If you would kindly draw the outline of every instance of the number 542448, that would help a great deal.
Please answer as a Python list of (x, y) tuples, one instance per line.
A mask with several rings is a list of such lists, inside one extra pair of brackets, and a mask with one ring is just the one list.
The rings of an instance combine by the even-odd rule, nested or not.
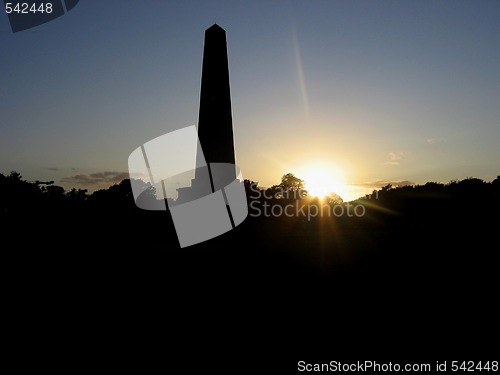
[(5, 10), (7, 14), (14, 13), (22, 14), (35, 13), (52, 13), (53, 9), (53, 6), (51, 2), (37, 4), (33, 3), (14, 3), (6, 2), (5, 5)]

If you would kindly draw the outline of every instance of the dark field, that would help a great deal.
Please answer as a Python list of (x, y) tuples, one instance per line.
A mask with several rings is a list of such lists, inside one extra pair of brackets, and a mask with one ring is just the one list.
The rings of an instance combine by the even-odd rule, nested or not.
[(3, 217), (4, 263), (9, 311), (13, 312), (12, 326), (17, 333), (12, 345), (27, 345), (44, 353), (37, 360), (51, 362), (60, 355), (81, 362), (85, 367), (102, 357), (122, 365), (131, 361), (140, 369), (144, 362), (135, 363), (138, 357), (164, 355), (170, 366), (181, 366), (175, 373), (198, 373), (214, 367), (219, 372), (234, 373), (235, 367), (255, 373), (297, 373), (297, 361), (336, 361), (387, 359), (440, 360), (447, 358), (492, 360), (491, 353), (498, 353), (498, 201), (458, 206), (455, 199), (420, 199), (416, 204), (411, 199), (382, 201), (367, 208), (365, 216), (357, 218), (247, 218), (240, 226), (220, 237), (183, 249), (179, 247), (169, 212), (150, 212), (138, 210), (117, 210), (104, 207), (70, 212), (18, 214)]

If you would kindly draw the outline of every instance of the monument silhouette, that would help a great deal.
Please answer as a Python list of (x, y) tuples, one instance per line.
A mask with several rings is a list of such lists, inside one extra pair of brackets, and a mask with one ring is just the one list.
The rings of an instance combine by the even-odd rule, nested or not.
[(226, 163), (235, 164), (233, 130), (230, 91), (229, 72), (227, 50), (226, 31), (216, 24), (205, 30), (205, 39), (202, 72), (200, 100), (198, 128), (198, 135), (206, 162), (211, 163)]
[[(211, 193), (233, 181), (236, 177), (235, 155), (232, 118), (229, 72), (226, 35), (226, 30), (215, 24), (205, 30), (200, 96), (199, 115), (197, 130), (200, 147), (197, 151), (195, 176), (191, 181), (191, 186), (178, 188), (178, 203), (192, 200)], [(217, 173), (214, 173), (214, 168), (217, 168)]]

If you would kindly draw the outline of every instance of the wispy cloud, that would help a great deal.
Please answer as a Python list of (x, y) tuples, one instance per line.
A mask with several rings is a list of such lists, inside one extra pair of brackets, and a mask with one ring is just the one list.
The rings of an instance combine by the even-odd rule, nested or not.
[(399, 165), (405, 154), (404, 152), (399, 152), (397, 153), (393, 152), (389, 152), (388, 154), (389, 160), (384, 163), (386, 165)]
[(59, 168), (55, 167), (49, 167), (45, 169), (48, 169), (46, 170), (55, 171), (59, 171)]
[(356, 184), (353, 186), (358, 186), (363, 188), (376, 189), (380, 189), (380, 188), (389, 184), (393, 186), (394, 187), (407, 186), (411, 186), (416, 184), (412, 181), (404, 180), (399, 181), (395, 180), (376, 180), (369, 182)]
[(129, 174), (125, 172), (107, 171), (104, 172), (87, 174), (83, 173), (65, 177), (60, 180), (61, 184), (66, 186), (70, 188), (82, 188), (90, 190), (90, 191), (108, 188), (110, 186), (118, 183), (125, 179), (129, 178)]
[(412, 181), (404, 180), (384, 180), (380, 179), (380, 180), (371, 181), (363, 183), (354, 183), (347, 185), (347, 193), (345, 197), (349, 200), (353, 200), (371, 193), (375, 190), (379, 190), (383, 187), (389, 184), (395, 187), (408, 186), (412, 186), (416, 184)]
[(444, 143), (447, 141), (443, 138), (428, 138), (427, 140), (426, 138), (426, 143), (429, 144), (437, 144)]

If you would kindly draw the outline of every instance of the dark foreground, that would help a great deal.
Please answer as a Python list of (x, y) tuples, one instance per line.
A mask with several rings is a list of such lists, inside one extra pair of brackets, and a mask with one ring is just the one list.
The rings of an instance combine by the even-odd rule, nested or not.
[(224, 373), (297, 373), (297, 362), (362, 361), (383, 358), (387, 361), (474, 360), (494, 360), (491, 353), (498, 353), (498, 221), (495, 216), (453, 215), (445, 218), (409, 219), (373, 213), (362, 220), (314, 220), (249, 218), (233, 231), (204, 243), (180, 249), (168, 212), (113, 213), (102, 211), (67, 217), (34, 214), (29, 217), (11, 217), (4, 223), (3, 250), (7, 309), (13, 316), (6, 324), (15, 331), (9, 345), (13, 353), (25, 352), (29, 358), (21, 358), (19, 365), (35, 362), (42, 368), (107, 369), (128, 368), (143, 372), (154, 364), (168, 373), (183, 374), (211, 372)]

